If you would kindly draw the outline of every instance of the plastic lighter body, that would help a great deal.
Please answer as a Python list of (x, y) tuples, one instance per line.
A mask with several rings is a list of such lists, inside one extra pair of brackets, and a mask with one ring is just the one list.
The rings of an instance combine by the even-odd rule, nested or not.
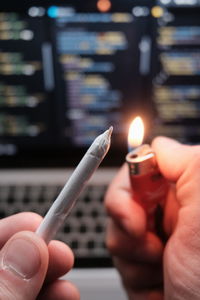
[[(162, 205), (168, 189), (168, 183), (162, 175), (159, 170), (156, 160), (155, 154), (150, 146), (145, 144), (138, 147), (132, 151), (128, 153), (126, 157), (126, 161), (129, 167), (129, 172), (132, 189), (133, 189), (134, 199), (142, 205), (149, 216), (149, 220), (154, 213), (157, 207)], [(150, 227), (154, 226), (151, 223)], [(152, 223), (152, 221), (149, 222)]]

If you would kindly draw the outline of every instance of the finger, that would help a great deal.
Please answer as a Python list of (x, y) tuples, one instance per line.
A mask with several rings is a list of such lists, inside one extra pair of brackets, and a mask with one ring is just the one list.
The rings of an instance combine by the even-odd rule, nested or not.
[(35, 234), (31, 232), (25, 231), (16, 234), (5, 244), (0, 253), (0, 299), (19, 300), (34, 300), (37, 296), (42, 286), (46, 273), (48, 265), (48, 249), (44, 241)]
[(195, 146), (191, 147), (191, 146), (184, 145), (170, 138), (162, 137), (158, 137), (153, 140), (152, 145), (153, 149), (155, 150), (159, 167), (162, 173), (167, 179), (171, 181), (176, 182), (184, 172), (186, 168), (190, 165), (192, 159), (194, 159), (196, 155), (200, 152), (200, 146)]
[(147, 262), (156, 263), (162, 261), (163, 248), (163, 244), (157, 236), (151, 232), (147, 232), (143, 238), (134, 239), (128, 235), (125, 235), (119, 226), (110, 219), (108, 226), (106, 238), (106, 243), (109, 250), (114, 256), (119, 256), (119, 257), (130, 261), (143, 262)]
[(200, 166), (200, 146), (189, 146), (183, 145), (173, 140), (167, 138), (159, 137), (154, 140), (153, 145), (156, 153), (159, 166), (161, 171), (165, 177), (172, 181), (177, 182), (177, 197), (181, 205), (189, 205), (198, 204), (195, 206), (199, 207), (199, 190), (200, 174), (199, 170)]
[(62, 300), (78, 300), (80, 299), (80, 295), (79, 292), (75, 286), (71, 283), (67, 281), (61, 280), (57, 280), (46, 287), (42, 290), (38, 298), (36, 299), (41, 300), (53, 300), (57, 299)]
[(154, 264), (152, 267), (152, 264), (143, 264), (131, 263), (128, 261), (120, 259), (116, 257), (114, 259), (114, 263), (117, 268), (119, 271), (123, 276), (123, 283), (126, 288), (127, 289), (131, 289), (135, 291), (150, 289), (161, 288), (163, 281), (162, 269), (161, 264)]
[(108, 213), (124, 230), (126, 232), (133, 237), (138, 237), (144, 235), (146, 230), (146, 215), (143, 208), (136, 202), (134, 201), (132, 192), (130, 186), (127, 166), (124, 165), (119, 172), (109, 187), (105, 197), (105, 205)]
[[(9, 238), (13, 236), (17, 232), (26, 230), (29, 231), (36, 231), (42, 219), (42, 217), (37, 214), (30, 212), (25, 212), (10, 216), (4, 219), (0, 220), (0, 233), (1, 231), (0, 240), (0, 249), (6, 243)], [(49, 249), (49, 265), (47, 275), (47, 281), (51, 281), (63, 275), (69, 271), (73, 265), (74, 260), (73, 255), (71, 250), (68, 246), (61, 242), (57, 241), (51, 241), (48, 247)]]
[(74, 263), (74, 257), (72, 251), (67, 245), (62, 242), (58, 241), (51, 241), (49, 245), (48, 244), (49, 254), (49, 264), (47, 273), (46, 282), (51, 282), (65, 274), (71, 269)]
[(30, 212), (21, 212), (23, 213), (16, 214), (0, 220), (0, 233), (1, 231), (0, 240), (0, 248), (2, 248), (9, 238), (13, 236), (17, 232), (26, 230), (29, 231), (35, 231), (39, 225), (42, 219), (42, 217), (37, 214)]

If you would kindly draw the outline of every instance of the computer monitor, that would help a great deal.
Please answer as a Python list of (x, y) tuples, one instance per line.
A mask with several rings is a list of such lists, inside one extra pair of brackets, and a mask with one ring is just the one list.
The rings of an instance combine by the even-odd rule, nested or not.
[(111, 1), (41, 1), (34, 1), (15, 3), (8, 1), (0, 5), (0, 153), (1, 166), (71, 166), (76, 163), (96, 136), (112, 125), (114, 129), (111, 151), (104, 163), (110, 165), (120, 164), (127, 150), (127, 140), (128, 126), (132, 118), (138, 114), (142, 114), (147, 123), (152, 117), (149, 84), (147, 79), (150, 73), (151, 25), (150, 9), (153, 1), (135, 1), (125, 0)]
[(200, 9), (199, 1), (175, 0), (150, 1), (146, 0), (109, 0), (63, 1), (59, 0), (49, 1), (21, 1), (20, 5), (10, 0), (0, 4), (0, 167), (39, 166), (74, 166), (80, 159), (94, 138), (110, 126), (114, 127), (111, 150), (104, 161), (104, 165), (111, 166), (121, 165), (127, 150), (127, 137), (129, 124), (136, 115), (141, 115), (145, 124), (145, 142), (160, 134), (166, 135), (187, 143), (198, 143), (200, 134), (199, 113), (200, 86), (199, 81), (199, 50), (200, 38), (199, 13)]
[(198, 0), (193, 1), (183, 0), (157, 0), (158, 6), (153, 8), (152, 12), (155, 22), (156, 32), (154, 54), (152, 62), (153, 69), (152, 86), (152, 95), (155, 111), (155, 135), (161, 134), (175, 138), (185, 143), (196, 144), (200, 143), (200, 79), (200, 25), (199, 21), (200, 3)]

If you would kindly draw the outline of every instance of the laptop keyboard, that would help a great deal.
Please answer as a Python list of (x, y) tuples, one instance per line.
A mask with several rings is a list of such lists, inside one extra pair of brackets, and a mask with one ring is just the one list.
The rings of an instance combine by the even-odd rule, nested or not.
[[(57, 234), (56, 238), (65, 242), (72, 248), (76, 257), (80, 258), (107, 257), (108, 255), (105, 245), (105, 229), (107, 216), (104, 208), (103, 201), (104, 196), (107, 186), (105, 185), (88, 185), (79, 198), (77, 203), (66, 220), (66, 221), (61, 231)], [(62, 188), (62, 185), (16, 185), (5, 185), (0, 185), (0, 217), (2, 218), (23, 211), (32, 211), (44, 216)]]

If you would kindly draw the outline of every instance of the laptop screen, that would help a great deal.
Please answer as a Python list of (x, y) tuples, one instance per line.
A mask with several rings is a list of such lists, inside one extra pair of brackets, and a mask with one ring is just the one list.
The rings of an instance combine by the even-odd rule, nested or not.
[(108, 7), (104, 6), (101, 1), (67, 1), (41, 1), (31, 1), (27, 4), (22, 2), (19, 7), (15, 4), (1, 4), (0, 21), (0, 108), (0, 156), (2, 160), (2, 165), (57, 165), (74, 165), (79, 159), (95, 137), (112, 125), (114, 129), (111, 153), (105, 163), (109, 165), (117, 163), (126, 151), (126, 139), (128, 126), (132, 118), (139, 113), (151, 119), (149, 99), (144, 99), (144, 94), (147, 90), (147, 84), (142, 85), (142, 76), (149, 72), (150, 62), (147, 57), (146, 65), (142, 67), (140, 59), (140, 44), (143, 38), (148, 51), (152, 40), (148, 37), (149, 25), (149, 10), (145, 3), (150, 1), (144, 1), (143, 7), (137, 7), (135, 3), (127, 1), (111, 1)]
[(127, 151), (127, 134), (129, 124), (136, 115), (142, 116), (145, 124), (146, 134), (145, 141), (151, 140), (154, 135), (163, 134), (190, 143), (198, 143), (200, 131), (199, 122), (199, 20), (199, 3), (186, 1), (109, 0), (63, 1), (21, 1), (20, 6), (9, 0), (0, 4), (0, 166), (74, 166), (80, 159), (94, 138), (110, 126), (114, 127), (111, 150), (103, 163), (108, 166), (116, 166), (121, 164)]

